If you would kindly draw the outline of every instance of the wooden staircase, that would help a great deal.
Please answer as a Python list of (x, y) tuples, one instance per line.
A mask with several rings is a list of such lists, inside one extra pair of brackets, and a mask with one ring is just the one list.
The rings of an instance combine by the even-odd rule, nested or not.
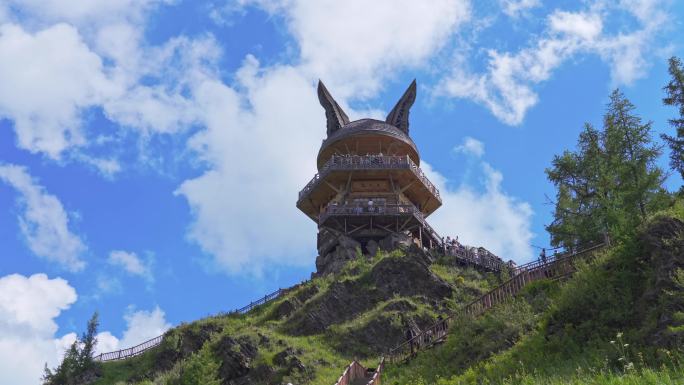
[(405, 362), (420, 351), (431, 347), (436, 343), (445, 339), (451, 326), (461, 317), (468, 316), (478, 316), (495, 305), (511, 299), (516, 295), (529, 283), (542, 279), (561, 279), (570, 275), (575, 272), (574, 262), (604, 247), (604, 242), (572, 253), (565, 253), (550, 257), (544, 261), (536, 261), (517, 267), (514, 271), (515, 276), (473, 301), (464, 306), (446, 318), (437, 322), (414, 337), (390, 350), (385, 357), (391, 363)]

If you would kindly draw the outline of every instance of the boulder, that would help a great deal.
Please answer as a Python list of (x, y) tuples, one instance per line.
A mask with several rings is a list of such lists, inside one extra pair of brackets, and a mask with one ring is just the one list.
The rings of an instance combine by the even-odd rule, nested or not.
[(338, 244), (334, 250), (324, 255), (317, 257), (316, 261), (317, 275), (324, 275), (341, 272), (341, 270), (347, 262), (356, 258), (357, 256), (357, 250), (361, 249), (361, 244), (352, 238), (344, 236), (340, 236), (338, 239)]
[(246, 376), (252, 368), (252, 361), (257, 356), (258, 350), (257, 346), (251, 342), (248, 338), (244, 337), (236, 339), (229, 336), (225, 336), (214, 346), (214, 352), (221, 363), (219, 369), (219, 376), (224, 384), (234, 384), (233, 380)]

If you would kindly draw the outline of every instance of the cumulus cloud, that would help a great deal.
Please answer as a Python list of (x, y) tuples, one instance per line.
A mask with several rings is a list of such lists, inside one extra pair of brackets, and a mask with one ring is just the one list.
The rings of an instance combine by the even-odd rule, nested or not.
[(81, 238), (69, 230), (69, 217), (62, 204), (55, 196), (50, 194), (29, 175), (25, 168), (14, 165), (0, 163), (0, 179), (15, 189), (19, 194), (18, 201), (22, 209), (18, 218), (21, 231), (30, 250), (38, 256), (59, 264), (70, 271), (81, 271), (85, 266), (85, 262), (81, 259), (81, 255), (87, 248)]
[(519, 262), (527, 260), (532, 254), (530, 243), (534, 235), (530, 230), (533, 211), (529, 204), (507, 194), (501, 187), (503, 175), (482, 160), (479, 165), (483, 177), (481, 189), (477, 186), (461, 185), (455, 188), (451, 187), (449, 181), (423, 161), (421, 166), (427, 175), (440, 191), (443, 203), (442, 207), (429, 217), (429, 221), (442, 236), (458, 236), (462, 243), (475, 246), (483, 246), (506, 260), (511, 259)]
[(267, 265), (302, 265), (311, 261), (311, 255), (315, 250), (315, 225), (293, 205), (297, 193), (315, 173), (315, 151), (325, 132), (324, 114), (318, 103), (312, 82), (294, 68), (286, 66), (261, 70), (254, 58), (249, 58), (239, 73), (238, 78), (246, 93), (240, 94), (219, 82), (207, 82), (198, 89), (198, 98), (206, 108), (206, 128), (191, 139), (191, 146), (210, 167), (202, 176), (182, 182), (176, 193), (187, 199), (195, 217), (188, 236), (214, 257), (218, 266), (231, 273), (247, 271), (258, 275)]
[(22, 2), (22, 19), (14, 16), (13, 21), (0, 22), (0, 56), (14, 58), (0, 62), (0, 82), (4, 85), (0, 92), (0, 116), (13, 121), (18, 147), (59, 160), (68, 151), (82, 151), (72, 159), (84, 161), (109, 177), (120, 171), (120, 164), (113, 158), (100, 159), (82, 155), (93, 144), (92, 132), (82, 125), (84, 116), (94, 109), (99, 109), (113, 122), (146, 135), (152, 133), (174, 133), (186, 129), (197, 120), (195, 105), (188, 95), (188, 83), (210, 71), (220, 51), (211, 36), (202, 36), (192, 39), (180, 35), (157, 46), (151, 46), (145, 42), (142, 18), (146, 11), (162, 1), (142, 1), (105, 2), (92, 0), (66, 4), (56, 1), (36, 1)]
[(131, 307), (124, 317), (127, 327), (120, 339), (115, 336), (109, 331), (98, 333), (97, 337), (98, 343), (96, 349), (96, 354), (104, 353), (134, 346), (160, 335), (167, 331), (171, 326), (165, 319), (165, 313), (158, 306), (150, 311), (141, 310), (135, 311)]
[(484, 155), (484, 143), (474, 138), (470, 137), (465, 137), (462, 144), (458, 145), (459, 146), (454, 147), (454, 151), (457, 152), (475, 156), (479, 158)]
[(541, 6), (540, 0), (500, 0), (501, 5), (504, 13), (510, 17), (515, 18), (519, 17), (531, 9)]
[(34, 152), (41, 152), (56, 159), (65, 148), (84, 145), (85, 140), (79, 126), (79, 121), (82, 111), (101, 99), (102, 90), (108, 88), (108, 82), (102, 72), (102, 64), (100, 58), (89, 50), (74, 27), (66, 24), (57, 24), (33, 34), (26, 31), (18, 24), (2, 24), (0, 28), (0, 57), (13, 59), (0, 61), (0, 84), (4, 84), (0, 91), (0, 116), (13, 119), (19, 147)]
[(299, 45), (301, 66), (306, 72), (326, 80), (327, 84), (335, 89), (338, 98), (372, 96), (382, 87), (382, 81), (390, 77), (394, 71), (404, 68), (425, 66), (426, 60), (445, 45), (453, 35), (470, 17), (470, 3), (466, 0), (437, 0), (431, 1), (393, 0), (378, 0), (370, 2), (361, 0), (343, 1), (327, 0), (317, 1), (295, 0), (255, 0), (242, 2), (248, 4), (255, 4), (274, 14), (283, 16), (289, 30)]
[(151, 279), (151, 271), (149, 265), (141, 260), (136, 253), (119, 250), (109, 252), (108, 262), (113, 265), (123, 268), (127, 272), (131, 274)]
[(55, 319), (60, 313), (70, 307), (77, 299), (76, 291), (64, 280), (60, 278), (49, 279), (45, 274), (36, 274), (29, 277), (17, 274), (0, 277), (0, 383), (19, 385), (39, 385), (43, 367), (46, 362), (51, 367), (57, 366), (65, 350), (77, 338), (73, 332), (58, 338), (54, 338), (58, 328)]
[[(0, 383), (16, 385), (39, 385), (45, 363), (52, 368), (58, 365), (66, 351), (77, 338), (76, 333), (69, 333), (59, 337), (55, 336), (58, 329), (55, 319), (78, 299), (76, 291), (66, 280), (59, 278), (50, 279), (44, 274), (35, 274), (28, 277), (17, 274), (0, 277)], [(96, 354), (133, 346), (162, 334), (172, 326), (165, 319), (165, 313), (158, 306), (149, 311), (138, 310), (130, 306), (124, 317), (127, 326), (120, 339), (107, 330), (97, 335)]]
[[(548, 80), (559, 66), (581, 53), (597, 54), (610, 65), (613, 81), (622, 84), (629, 84), (644, 74), (648, 64), (646, 56), (653, 53), (655, 49), (653, 43), (667, 18), (662, 1), (626, 1), (610, 4), (598, 0), (593, 2), (584, 10), (573, 12), (556, 10), (547, 17), (547, 27), (544, 33), (530, 41), (529, 45), (515, 52), (488, 51), (487, 70), (483, 73), (474, 73), (468, 69), (468, 58), (456, 54), (452, 71), (437, 88), (437, 93), (453, 97), (470, 99), (484, 105), (498, 118), (507, 124), (516, 125), (520, 124), (528, 110), (538, 102), (538, 96), (534, 89), (536, 85)], [(631, 16), (637, 26), (630, 32), (608, 33), (603, 27), (609, 18)]]
[(232, 88), (207, 76), (192, 89), (206, 129), (191, 138), (191, 146), (209, 168), (204, 174), (181, 184), (175, 193), (187, 199), (195, 218), (189, 229), (189, 238), (200, 245), (227, 272), (261, 274), (267, 265), (303, 265), (311, 262), (315, 247), (315, 224), (293, 206), (298, 192), (315, 173), (315, 151), (324, 135), (325, 119), (315, 93), (315, 80), (322, 77), (351, 117), (359, 113), (346, 107), (349, 99), (375, 95), (385, 79), (398, 69), (418, 66), (439, 50), (470, 15), (469, 2), (461, 0), (440, 0), (428, 3), (409, 1), (341, 2), (284, 1), (242, 1), (242, 5), (255, 5), (283, 18), (301, 50), (297, 65), (279, 65), (263, 68), (254, 57), (248, 56), (236, 75), (237, 87)]

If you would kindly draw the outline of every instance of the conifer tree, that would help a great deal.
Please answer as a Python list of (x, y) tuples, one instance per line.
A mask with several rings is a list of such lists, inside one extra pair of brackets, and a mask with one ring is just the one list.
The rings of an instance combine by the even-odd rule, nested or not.
[(669, 121), (675, 130), (676, 136), (671, 136), (664, 134), (660, 135), (667, 143), (671, 149), (670, 160), (670, 164), (673, 170), (677, 171), (684, 179), (684, 66), (679, 58), (673, 57), (669, 59), (669, 72), (672, 77), (671, 81), (663, 88), (667, 95), (663, 100), (664, 105), (674, 106), (678, 108), (679, 118), (670, 119)]
[(631, 232), (648, 213), (666, 204), (667, 194), (662, 187), (663, 173), (655, 164), (661, 149), (652, 142), (652, 122), (644, 123), (640, 117), (634, 113), (634, 106), (618, 89), (611, 94), (603, 121), (603, 129), (599, 131), (587, 123), (579, 136), (576, 151), (565, 151), (562, 155), (554, 157), (551, 168), (546, 169), (547, 177), (558, 188), (555, 205), (554, 220), (546, 229), (551, 233), (553, 246), (562, 245), (570, 249), (583, 245), (603, 240), (606, 235), (619, 236)]
[(54, 370), (50, 370), (45, 364), (44, 374), (42, 380), (45, 385), (70, 385), (79, 384), (84, 374), (95, 367), (96, 363), (93, 359), (96, 343), (96, 334), (99, 323), (97, 311), (88, 322), (87, 330), (82, 336), (80, 340), (78, 339), (72, 343), (70, 347), (65, 353), (62, 362)]

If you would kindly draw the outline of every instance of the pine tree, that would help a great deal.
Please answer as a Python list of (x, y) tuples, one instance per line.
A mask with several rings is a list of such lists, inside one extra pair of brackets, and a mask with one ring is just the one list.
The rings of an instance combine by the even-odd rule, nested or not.
[(684, 179), (684, 66), (679, 58), (672, 56), (669, 60), (669, 72), (672, 77), (669, 83), (663, 88), (666, 93), (666, 97), (662, 100), (665, 105), (678, 107), (679, 111), (679, 117), (668, 121), (675, 128), (676, 136), (671, 136), (664, 134), (660, 135), (667, 143), (671, 149), (670, 160), (670, 164), (673, 170), (678, 171)]
[(656, 160), (661, 154), (661, 148), (652, 142), (652, 122), (643, 123), (641, 118), (633, 112), (635, 107), (618, 89), (611, 94), (607, 112), (604, 117), (604, 145), (606, 152), (608, 170), (617, 182), (613, 199), (617, 199), (621, 209), (624, 213), (623, 218), (632, 222), (625, 225), (632, 226), (639, 221), (645, 219), (648, 209), (649, 202), (653, 202), (657, 196), (663, 192), (662, 184), (664, 177), (662, 170), (656, 166)]
[(44, 374), (42, 380), (45, 385), (72, 385), (80, 383), (82, 378), (85, 373), (94, 368), (96, 364), (93, 359), (94, 350), (97, 342), (96, 337), (98, 325), (99, 325), (97, 311), (89, 321), (87, 327), (87, 331), (83, 334), (81, 339), (74, 341), (70, 347), (65, 353), (61, 363), (54, 370), (50, 370), (45, 364)]
[(579, 135), (576, 151), (566, 151), (560, 156), (555, 156), (551, 168), (546, 170), (547, 177), (558, 188), (555, 205), (554, 220), (547, 228), (552, 237), (552, 244), (572, 249), (585, 244), (601, 241), (607, 235), (618, 236), (631, 232), (652, 211), (666, 204), (667, 194), (662, 187), (663, 173), (655, 164), (661, 149), (652, 142), (652, 122), (644, 123), (640, 117), (634, 113), (634, 105), (617, 89), (611, 94), (603, 121), (603, 130), (599, 131), (589, 124), (585, 124), (584, 130)]

